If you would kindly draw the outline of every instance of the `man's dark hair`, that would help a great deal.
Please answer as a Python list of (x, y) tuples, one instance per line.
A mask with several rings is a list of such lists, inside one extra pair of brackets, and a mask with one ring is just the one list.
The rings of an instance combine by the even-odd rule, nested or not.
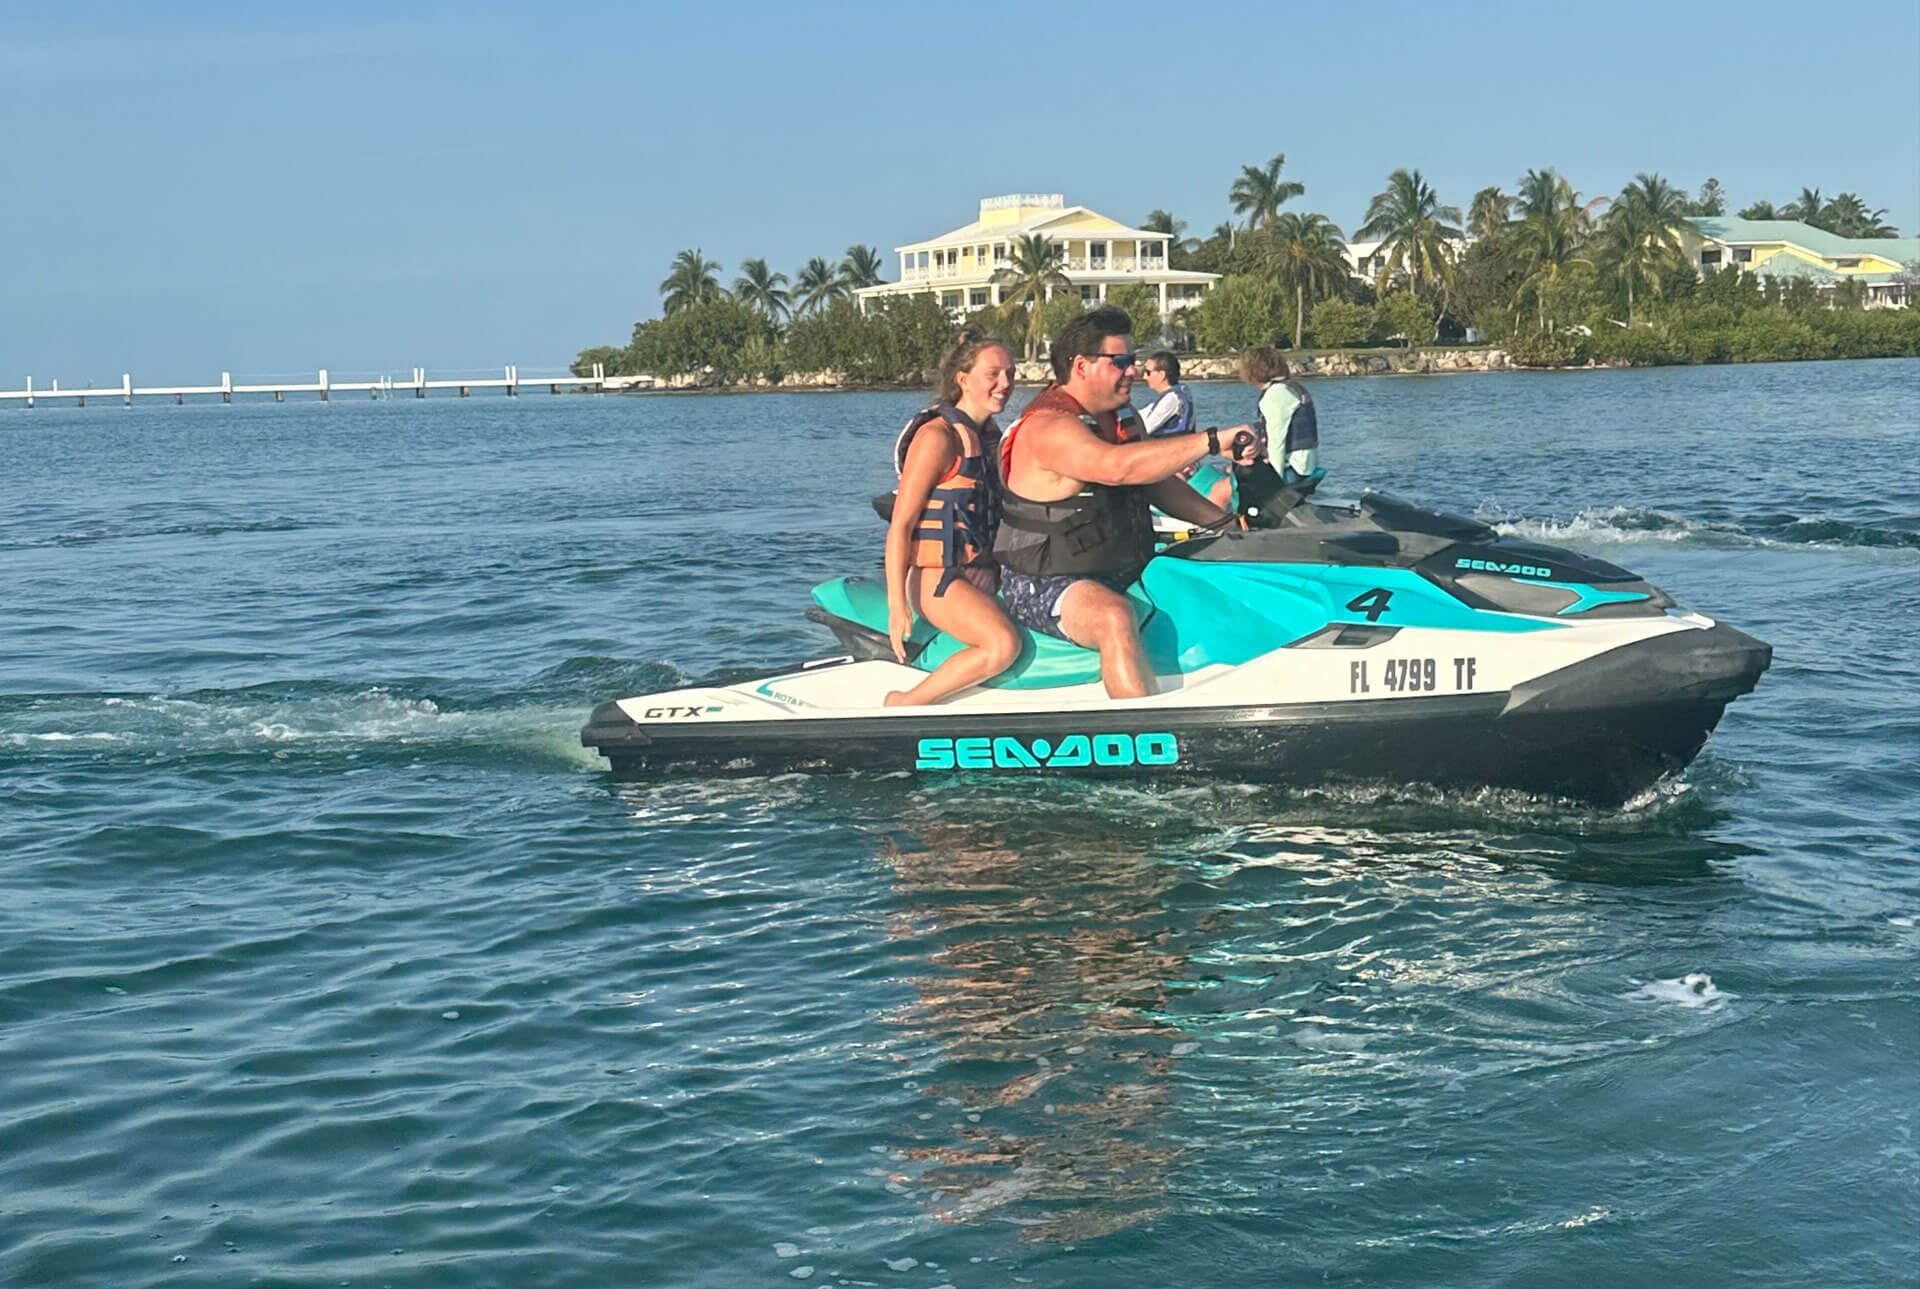
[(1050, 364), (1057, 382), (1064, 383), (1070, 378), (1074, 357), (1094, 357), (1100, 354), (1105, 338), (1117, 335), (1130, 335), (1133, 328), (1130, 316), (1116, 306), (1102, 305), (1075, 318), (1064, 327), (1050, 348)]
[(1170, 351), (1162, 349), (1151, 354), (1149, 360), (1157, 369), (1166, 375), (1170, 383), (1178, 383), (1180, 379), (1180, 366), (1178, 358)]

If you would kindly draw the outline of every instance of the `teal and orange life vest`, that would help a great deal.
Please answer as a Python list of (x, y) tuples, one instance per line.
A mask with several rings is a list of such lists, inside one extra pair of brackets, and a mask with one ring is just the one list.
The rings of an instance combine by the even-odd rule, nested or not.
[[(1000, 528), (993, 550), (1002, 567), (1033, 576), (1136, 573), (1153, 554), (1153, 531), (1150, 504), (1144, 488), (1086, 483), (1076, 495), (1048, 503), (1024, 498), (1003, 485)], [(1057, 411), (1079, 418), (1097, 437), (1116, 445), (1138, 441), (1146, 436), (1137, 414), (1129, 404), (1118, 413), (1090, 413), (1056, 383), (1038, 394), (1007, 432), (1000, 445), (1002, 481), (1010, 477), (1015, 443), (1025, 421), (1037, 412)]]
[(911, 566), (944, 570), (933, 592), (939, 597), (958, 576), (960, 567), (992, 566), (995, 537), (1000, 518), (1001, 488), (995, 461), (1000, 433), (991, 418), (978, 425), (956, 407), (942, 403), (921, 411), (905, 425), (896, 442), (894, 456), (897, 475), (903, 471), (911, 444), (921, 428), (938, 424), (953, 433), (960, 446), (960, 457), (932, 489), (913, 530), (910, 556)]

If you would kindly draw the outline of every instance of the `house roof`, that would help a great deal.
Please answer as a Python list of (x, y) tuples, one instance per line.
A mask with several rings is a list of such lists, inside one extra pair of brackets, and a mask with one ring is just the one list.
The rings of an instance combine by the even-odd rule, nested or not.
[(1145, 241), (1172, 241), (1169, 234), (1134, 228), (1083, 206), (1020, 204), (1016, 209), (1017, 219), (988, 219), (989, 207), (995, 203), (1011, 203), (1012, 198), (990, 198), (982, 202), (981, 217), (966, 225), (931, 238), (897, 246), (897, 252), (949, 245), (963, 245), (988, 241), (1012, 241), (1023, 235), (1045, 230), (1082, 235), (1116, 234)]
[(1793, 244), (1828, 259), (1874, 255), (1900, 263), (1920, 258), (1920, 238), (1845, 238), (1797, 220), (1751, 220), (1732, 217), (1696, 217), (1690, 221), (1703, 236), (1728, 245)]
[(1821, 284), (1839, 283), (1846, 276), (1794, 255), (1782, 253), (1769, 257), (1754, 267), (1754, 272), (1763, 277), (1790, 278), (1805, 278)]

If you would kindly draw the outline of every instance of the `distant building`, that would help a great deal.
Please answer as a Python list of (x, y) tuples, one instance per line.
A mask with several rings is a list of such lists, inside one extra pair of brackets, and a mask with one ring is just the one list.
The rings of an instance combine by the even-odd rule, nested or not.
[[(1388, 258), (1383, 249), (1387, 244), (1385, 239), (1346, 242), (1343, 251), (1351, 276), (1357, 280), (1371, 285), (1375, 283), (1380, 272), (1387, 267)], [(1443, 241), (1457, 261), (1474, 239), (1468, 238), (1460, 239), (1448, 238)]]
[(1794, 220), (1753, 220), (1716, 216), (1690, 219), (1694, 234), (1683, 239), (1689, 257), (1701, 272), (1731, 266), (1766, 277), (1803, 278), (1827, 289), (1849, 279), (1865, 286), (1868, 306), (1889, 307), (1904, 304), (1915, 297), (1920, 261), (1920, 238), (1849, 239)]
[(992, 277), (1009, 263), (1015, 245), (1022, 236), (1036, 234), (1047, 238), (1063, 253), (1063, 273), (1088, 305), (1107, 299), (1108, 289), (1140, 283), (1157, 289), (1163, 319), (1197, 302), (1218, 278), (1217, 274), (1169, 269), (1171, 235), (1134, 228), (1080, 206), (1067, 207), (1061, 194), (1015, 194), (981, 199), (977, 220), (934, 238), (894, 248), (900, 256), (900, 281), (857, 289), (861, 307), (878, 298), (933, 292), (955, 316), (1002, 303), (1001, 288)]
[(1344, 244), (1343, 251), (1353, 277), (1363, 282), (1372, 283), (1380, 269), (1384, 268), (1386, 257), (1379, 252), (1385, 240), (1373, 240), (1348, 242)]

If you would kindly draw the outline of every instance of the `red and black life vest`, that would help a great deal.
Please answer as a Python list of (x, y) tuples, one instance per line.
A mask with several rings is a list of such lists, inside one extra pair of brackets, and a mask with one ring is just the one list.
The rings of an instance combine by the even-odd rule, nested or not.
[(991, 566), (1001, 506), (1001, 484), (995, 462), (1000, 432), (990, 417), (979, 425), (951, 404), (938, 404), (919, 413), (903, 428), (897, 440), (894, 455), (897, 475), (903, 471), (914, 436), (926, 425), (938, 424), (953, 432), (960, 445), (960, 456), (948, 473), (935, 484), (912, 533), (911, 566), (944, 569), (933, 593), (941, 596), (963, 567)]
[[(1085, 483), (1076, 495), (1048, 503), (1021, 497), (1003, 484), (1001, 523), (993, 552), (1003, 567), (1030, 575), (1083, 575), (1137, 572), (1153, 554), (1153, 531), (1150, 504), (1143, 487)], [(1026, 419), (1038, 412), (1061, 412), (1078, 418), (1105, 442), (1119, 445), (1145, 438), (1140, 420), (1130, 404), (1117, 413), (1092, 414), (1056, 383), (1037, 395), (1006, 434), (1000, 445), (1002, 481), (1010, 477), (1015, 441)]]

